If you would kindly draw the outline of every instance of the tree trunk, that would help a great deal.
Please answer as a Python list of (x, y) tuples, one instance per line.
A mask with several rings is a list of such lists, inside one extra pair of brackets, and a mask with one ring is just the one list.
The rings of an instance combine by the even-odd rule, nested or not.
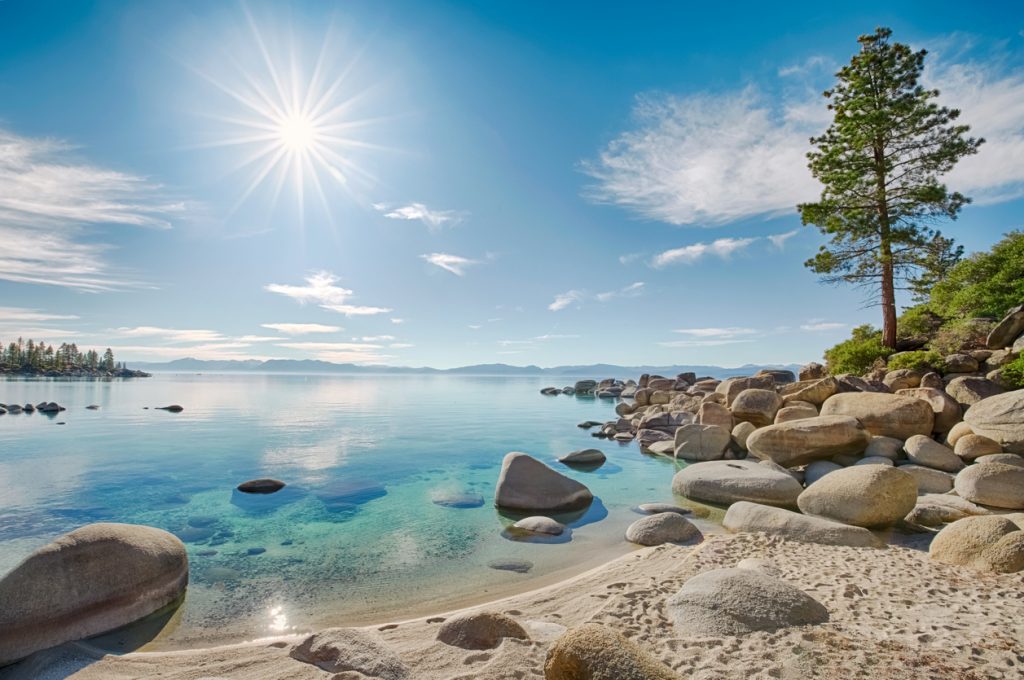
[(891, 246), (888, 236), (888, 231), (886, 227), (882, 241), (881, 250), (882, 267), (881, 288), (881, 302), (883, 314), (883, 346), (892, 349), (896, 349), (897, 339), (897, 331), (895, 295)]

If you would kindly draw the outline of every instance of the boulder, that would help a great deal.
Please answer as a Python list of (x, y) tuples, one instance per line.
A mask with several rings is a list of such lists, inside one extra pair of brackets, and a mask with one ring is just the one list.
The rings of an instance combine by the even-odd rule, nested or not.
[(791, 421), (817, 417), (819, 412), (812, 404), (805, 402), (797, 402), (779, 409), (774, 420), (774, 424), (780, 424)]
[(705, 461), (720, 460), (731, 441), (731, 433), (727, 430), (716, 425), (694, 424), (683, 425), (675, 432), (675, 445), (674, 454), (676, 458), (692, 461)]
[(924, 503), (940, 505), (957, 510), (967, 516), (979, 516), (992, 514), (991, 511), (956, 495), (947, 493), (943, 494), (931, 494), (927, 493), (919, 496), (918, 503)]
[(892, 460), (898, 459), (903, 453), (904, 442), (893, 437), (875, 436), (870, 439), (864, 453), (865, 456), (879, 456), (888, 458)]
[(904, 440), (916, 434), (929, 434), (933, 431), (934, 413), (930, 404), (920, 399), (894, 394), (867, 392), (858, 393), (840, 393), (829, 398), (823, 405), (821, 411), (822, 416), (831, 415), (842, 415), (856, 418), (872, 435), (889, 436)]
[(985, 436), (999, 443), (1005, 452), (1024, 454), (1024, 388), (987, 398), (974, 404), (965, 415), (965, 420), (975, 434)]
[(740, 422), (732, 429), (732, 439), (741, 450), (746, 451), (747, 449), (747, 441), (749, 437), (757, 429), (751, 422)]
[(464, 492), (444, 490), (437, 490), (431, 494), (431, 499), (434, 504), (444, 507), (463, 509), (474, 508), (483, 506), (485, 501), (482, 495), (468, 491)]
[(920, 388), (932, 388), (945, 391), (945, 384), (942, 379), (941, 375), (933, 371), (931, 371), (924, 374), (921, 379)]
[(853, 465), (882, 465), (890, 467), (894, 466), (894, 463), (892, 459), (882, 456), (866, 456), (853, 463)]
[(747, 440), (748, 450), (752, 456), (762, 459), (770, 459), (785, 467), (793, 467), (820, 460), (825, 460), (841, 454), (859, 454), (865, 449), (870, 439), (869, 432), (853, 417), (832, 415), (808, 418), (764, 427), (754, 432)]
[(644, 546), (654, 546), (669, 542), (683, 542), (699, 536), (700, 532), (692, 523), (677, 512), (664, 512), (644, 517), (632, 523), (626, 531), (626, 540)]
[(729, 407), (738, 394), (746, 389), (759, 389), (774, 390), (775, 386), (775, 381), (773, 377), (769, 375), (760, 375), (762, 376), (742, 377), (736, 377), (723, 380), (716, 388), (716, 392), (723, 395), (725, 400), (724, 404)]
[(742, 391), (736, 396), (731, 405), (732, 417), (740, 421), (750, 422), (759, 428), (773, 423), (777, 413), (782, 406), (782, 397), (773, 389), (762, 389), (751, 388)]
[(1004, 318), (992, 329), (987, 338), (987, 346), (991, 349), (1000, 349), (1014, 345), (1016, 339), (1024, 333), (1024, 305), (1019, 305), (1009, 310)]
[(955, 454), (964, 460), (971, 461), (983, 456), (988, 456), (1002, 453), (1002, 446), (997, 442), (985, 436), (973, 434), (967, 434), (958, 438), (955, 444), (954, 449)]
[(593, 392), (597, 385), (596, 381), (587, 379), (589, 380), (581, 380), (576, 382), (573, 387), (576, 394), (585, 394)]
[(859, 547), (879, 547), (884, 544), (867, 528), (852, 526), (817, 517), (810, 516), (784, 509), (747, 502), (737, 502), (730, 506), (723, 521), (723, 526), (731, 532), (759, 532), (783, 537), (789, 540), (810, 543)]
[(823, 605), (798, 588), (763, 571), (738, 568), (727, 568), (703, 572), (687, 581), (677, 593), (667, 600), (665, 608), (677, 631), (685, 637), (718, 638), (725, 636), (745, 635), (757, 631), (773, 631), (788, 627), (824, 623), (830, 618)]
[(912, 475), (916, 479), (918, 494), (940, 494), (947, 493), (953, 489), (955, 477), (952, 473), (919, 465), (900, 465), (899, 470)]
[(507, 615), (495, 612), (485, 611), (459, 615), (449, 619), (442, 624), (435, 639), (445, 644), (465, 649), (477, 650), (492, 649), (499, 646), (505, 638), (529, 639), (529, 636), (520, 624)]
[(958, 440), (962, 437), (969, 434), (973, 434), (973, 430), (971, 429), (970, 425), (962, 421), (952, 427), (946, 435), (946, 444), (949, 446), (954, 447)]
[(600, 464), (605, 462), (606, 458), (605, 454), (601, 450), (590, 448), (592, 449), (586, 449), (574, 451), (559, 458), (558, 461), (568, 465), (583, 465), (588, 466)]
[(646, 514), (652, 515), (662, 513), (674, 513), (682, 515), (688, 515), (693, 513), (690, 509), (677, 506), (672, 504), (655, 502), (640, 504), (636, 509)]
[(329, 628), (310, 635), (292, 648), (288, 654), (296, 660), (314, 665), (329, 673), (356, 673), (361, 678), (387, 680), (405, 680), (411, 677), (409, 669), (395, 652), (390, 649), (377, 634), (354, 628)]
[(924, 435), (914, 435), (906, 440), (904, 447), (908, 459), (915, 464), (947, 472), (957, 472), (964, 467), (964, 462), (953, 450), (939, 443)]
[(794, 401), (803, 401), (819, 407), (830, 397), (840, 391), (839, 381), (833, 377), (826, 377), (808, 384), (800, 383), (795, 383), (783, 394), (783, 401), (787, 404)]
[(798, 377), (800, 381), (812, 380), (824, 378), (827, 376), (827, 372), (825, 368), (822, 364), (815, 362), (811, 362), (799, 368)]
[(959, 376), (950, 381), (946, 387), (946, 392), (964, 408), (970, 407), (983, 400), (1006, 392), (1006, 390), (995, 382), (984, 377), (976, 376)]
[(262, 478), (247, 481), (242, 483), (237, 486), (237, 490), (241, 492), (255, 494), (268, 494), (275, 493), (287, 485), (282, 481), (269, 478)]
[(672, 483), (673, 493), (696, 500), (710, 503), (726, 505), (743, 500), (777, 506), (792, 506), (801, 492), (802, 486), (790, 475), (770, 469), (748, 460), (703, 462), (690, 465), (675, 474)]
[[(157, 407), (156, 410), (164, 410), (173, 413), (179, 413), (184, 410), (182, 406), (178, 405), (170, 405), (163, 407)], [(53, 408), (57, 404), (49, 403), (46, 409), (40, 409), (48, 412), (52, 411), (63, 410), (59, 408)]]
[(526, 532), (559, 536), (565, 531), (566, 526), (555, 520), (545, 516), (532, 516), (520, 520), (511, 525), (516, 529)]
[(544, 680), (683, 680), (680, 676), (656, 659), (652, 654), (612, 629), (592, 622), (569, 630), (560, 636), (548, 650), (544, 665)]
[(930, 557), (937, 561), (984, 571), (1003, 573), (1013, 573), (1024, 569), (1024, 533), (1013, 521), (1001, 516), (993, 515), (959, 519), (941, 530), (932, 541), (929, 550)]
[(839, 470), (843, 469), (843, 466), (831, 461), (816, 461), (806, 466), (804, 476), (805, 485), (808, 486), (816, 482), (826, 475)]
[(734, 420), (733, 415), (727, 407), (713, 402), (706, 402), (701, 404), (697, 412), (696, 419), (697, 423), (705, 425), (716, 425), (730, 432), (734, 425)]
[(798, 507), (805, 513), (857, 526), (871, 528), (888, 526), (905, 517), (917, 503), (917, 484), (914, 476), (899, 469), (880, 465), (867, 465), (846, 468), (827, 475), (803, 491), (798, 498)]
[(979, 465), (970, 465), (957, 474), (954, 484), (955, 491), (960, 497), (982, 505), (1015, 510), (1024, 509), (1024, 468), (1000, 463), (987, 463)]
[(943, 434), (951, 430), (957, 423), (961, 422), (963, 413), (959, 403), (943, 390), (926, 387), (899, 390), (898, 394), (905, 396), (921, 399), (929, 403), (932, 408), (934, 415), (933, 432)]
[(979, 370), (979, 364), (978, 360), (969, 354), (959, 353), (955, 353), (945, 357), (944, 362), (944, 372), (948, 374), (951, 373), (971, 373)]
[(184, 544), (169, 532), (147, 526), (107, 523), (98, 523), (81, 527), (36, 550), (0, 580), (0, 667), (39, 650), (100, 634), (121, 627), (174, 603), (184, 594), (188, 581), (188, 560)]
[(981, 456), (975, 459), (975, 464), (998, 463), (1020, 467), (1024, 467), (1024, 457), (1016, 454), (1004, 453), (997, 453)]
[(923, 371), (908, 369), (896, 369), (886, 373), (883, 379), (883, 383), (893, 392), (905, 389), (919, 387), (923, 375)]
[(524, 453), (512, 452), (504, 457), (496, 489), (495, 503), (497, 507), (515, 510), (556, 512), (582, 509), (590, 505), (594, 497), (586, 486), (551, 469), (539, 461)]

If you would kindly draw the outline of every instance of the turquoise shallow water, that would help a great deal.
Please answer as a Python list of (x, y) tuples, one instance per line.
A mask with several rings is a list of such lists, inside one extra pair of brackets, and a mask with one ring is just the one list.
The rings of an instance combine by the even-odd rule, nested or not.
[[(159, 374), (151, 378), (112, 382), (0, 381), (0, 403), (57, 401), (69, 409), (53, 418), (44, 414), (0, 415), (0, 572), (6, 572), (33, 550), (63, 532), (96, 520), (139, 523), (171, 530), (187, 542), (191, 564), (189, 592), (184, 603), (149, 648), (240, 640), (331, 625), (362, 623), (417, 615), (518, 590), (579, 571), (632, 548), (621, 538), (638, 502), (671, 500), (670, 479), (677, 466), (669, 460), (642, 455), (635, 446), (594, 440), (576, 422), (614, 418), (613, 402), (537, 393), (551, 378), (414, 376), (184, 375)], [(598, 499), (586, 514), (564, 518), (572, 527), (571, 540), (546, 544), (512, 541), (503, 531), (512, 520), (493, 509), (494, 486), (503, 456), (513, 450), (527, 452), (587, 484)], [(561, 453), (592, 446), (602, 448), (610, 460), (595, 472), (572, 471), (554, 461)], [(247, 479), (267, 476), (289, 483), (279, 494), (260, 498), (236, 493), (233, 487)], [(465, 508), (443, 507), (432, 500), (453, 493), (480, 494), (484, 504)], [(489, 562), (509, 559), (530, 560), (534, 567), (526, 574), (491, 569)], [(182, 414), (143, 408), (183, 404)]]

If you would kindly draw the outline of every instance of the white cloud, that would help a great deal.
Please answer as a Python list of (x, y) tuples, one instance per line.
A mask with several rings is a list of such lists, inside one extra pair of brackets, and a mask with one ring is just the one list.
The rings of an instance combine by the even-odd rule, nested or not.
[(339, 278), (328, 272), (322, 271), (311, 274), (305, 278), (306, 286), (297, 286), (281, 284), (269, 284), (265, 286), (265, 290), (292, 298), (301, 304), (312, 303), (318, 304), (321, 308), (349, 316), (374, 315), (387, 313), (393, 311), (389, 308), (366, 306), (355, 306), (347, 303), (348, 298), (353, 295), (353, 291), (335, 285)]
[(754, 342), (753, 340), (733, 339), (712, 339), (708, 340), (681, 340), (660, 342), (657, 344), (664, 347), (677, 348), (708, 347)]
[(738, 336), (752, 335), (758, 333), (756, 329), (741, 327), (707, 327), (703, 328), (689, 328), (677, 329), (672, 332), (698, 338), (715, 338), (726, 339)]
[(452, 226), (461, 222), (464, 218), (464, 214), (454, 210), (439, 210), (431, 209), (422, 203), (415, 202), (401, 207), (393, 207), (388, 204), (378, 203), (372, 205), (375, 209), (382, 213), (384, 217), (392, 219), (412, 221), (419, 221), (425, 225), (432, 231), (438, 230), (447, 225)]
[(343, 328), (338, 326), (309, 323), (267, 323), (260, 326), (290, 335), (297, 335), (319, 333), (332, 333), (344, 330)]
[(373, 343), (319, 342), (286, 342), (275, 345), (282, 348), (297, 350), (311, 354), (317, 359), (324, 361), (339, 363), (356, 363), (360, 364), (381, 363), (393, 358), (393, 355), (381, 353), (382, 345)]
[(391, 349), (402, 349), (413, 348), (415, 345), (411, 343), (392, 343), (387, 346)]
[(554, 311), (559, 311), (573, 304), (582, 300), (584, 296), (584, 292), (577, 290), (570, 290), (556, 295), (554, 300), (548, 307), (549, 310)]
[(721, 238), (709, 243), (697, 243), (682, 247), (665, 251), (657, 255), (652, 259), (651, 264), (654, 268), (659, 268), (674, 264), (692, 264), (707, 255), (712, 255), (725, 259), (729, 258), (733, 253), (746, 248), (759, 239), (755, 238)]
[(34, 322), (60, 320), (73, 320), (80, 318), (76, 315), (66, 315), (46, 313), (35, 309), (12, 307), (0, 307), (0, 323), (27, 322)]
[(308, 351), (367, 351), (381, 348), (381, 345), (369, 343), (327, 342), (297, 341), (295, 342), (286, 342), (278, 343), (278, 347)]
[(777, 234), (773, 234), (766, 237), (774, 247), (780, 250), (784, 249), (785, 242), (799, 233), (799, 229), (795, 229), (788, 232)]
[(482, 328), (482, 326), (477, 324), (472, 324), (468, 325), (468, 328), (472, 330), (478, 330)]
[(642, 258), (642, 253), (627, 253), (629, 254), (620, 255), (617, 260), (623, 265), (627, 265), (632, 263)]
[(596, 294), (595, 299), (600, 302), (606, 302), (618, 297), (636, 297), (643, 294), (644, 282), (635, 282), (620, 289)]
[(848, 324), (839, 322), (828, 322), (818, 319), (813, 319), (802, 325), (799, 328), (804, 331), (816, 332), (843, 329), (848, 327)]
[(258, 360), (263, 361), (273, 358), (269, 356), (254, 354), (244, 351), (251, 345), (241, 342), (225, 342), (221, 343), (207, 343), (189, 346), (177, 345), (165, 346), (135, 345), (111, 345), (112, 350), (118, 358), (135, 361), (140, 360), (148, 361), (153, 360), (170, 360), (188, 357), (203, 360)]
[(444, 253), (432, 253), (419, 256), (429, 263), (458, 276), (464, 276), (466, 267), (480, 263), (479, 261), (452, 254)]
[(249, 343), (268, 342), (285, 340), (285, 338), (278, 336), (243, 335), (235, 339), (239, 342)]
[(405, 321), (404, 319), (400, 318), (391, 318), (390, 321), (393, 324), (399, 325), (404, 323)]
[(101, 243), (81, 241), (89, 225), (120, 225), (155, 228), (170, 228), (165, 216), (185, 209), (182, 204), (168, 203), (160, 195), (161, 188), (143, 177), (88, 164), (73, 157), (73, 147), (62, 141), (25, 137), (0, 129), (0, 245), (0, 279), (17, 282), (60, 286), (91, 292), (106, 291), (141, 285), (122, 272), (114, 270), (103, 257), (111, 246)]
[[(684, 96), (652, 94), (638, 96), (634, 109), (634, 125), (611, 141), (596, 159), (582, 163), (582, 170), (597, 181), (587, 192), (594, 201), (622, 206), (644, 217), (678, 225), (697, 224), (716, 225), (751, 217), (795, 214), (796, 204), (818, 198), (820, 186), (809, 173), (805, 154), (810, 148), (809, 138), (822, 132), (832, 120), (819, 85), (831, 81), (829, 59), (814, 55), (801, 64), (780, 69), (778, 81), (727, 93), (700, 93)], [(1024, 87), (1024, 72), (1002, 46), (975, 60), (964, 60), (964, 41), (939, 38), (923, 44), (940, 48), (928, 57), (922, 85), (940, 89), (939, 103), (962, 110), (960, 121), (971, 126), (971, 134), (988, 139), (977, 155), (963, 159), (945, 180), (951, 189), (963, 192), (982, 205), (1024, 197)], [(942, 56), (947, 45), (956, 45), (960, 52)], [(768, 95), (774, 89), (783, 94)]]
[(119, 337), (134, 338), (156, 338), (169, 343), (215, 343), (226, 339), (220, 332), (206, 329), (177, 329), (149, 326), (140, 326), (136, 327), (122, 327), (114, 329), (110, 332)]
[(390, 335), (378, 335), (376, 336), (363, 336), (360, 338), (351, 338), (355, 342), (361, 341), (364, 342), (385, 342), (394, 341), (396, 338)]

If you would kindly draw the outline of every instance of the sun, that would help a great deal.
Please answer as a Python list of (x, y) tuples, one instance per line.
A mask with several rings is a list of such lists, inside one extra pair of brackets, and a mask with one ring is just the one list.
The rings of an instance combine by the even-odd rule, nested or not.
[(301, 113), (288, 116), (280, 120), (277, 132), (280, 144), (291, 153), (305, 154), (323, 141), (319, 139), (318, 130), (315, 122)]

